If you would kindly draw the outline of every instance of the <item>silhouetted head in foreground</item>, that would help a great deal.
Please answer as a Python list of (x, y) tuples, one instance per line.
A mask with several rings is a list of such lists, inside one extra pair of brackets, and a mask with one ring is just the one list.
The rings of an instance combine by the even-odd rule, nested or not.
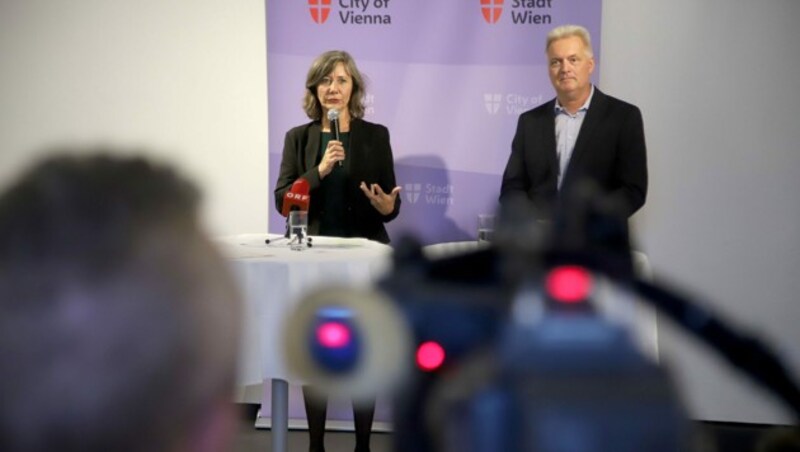
[(227, 267), (200, 226), (198, 218), (199, 191), (169, 169), (139, 158), (111, 157), (102, 149), (65, 149), (74, 156), (53, 157), (31, 168), (0, 197), (0, 451), (112, 451), (219, 450), (225, 448), (236, 425), (231, 401), (236, 365), (240, 301)]

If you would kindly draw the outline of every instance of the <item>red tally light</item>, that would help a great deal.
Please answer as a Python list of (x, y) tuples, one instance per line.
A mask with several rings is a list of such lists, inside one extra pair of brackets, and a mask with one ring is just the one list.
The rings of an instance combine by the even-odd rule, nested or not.
[(433, 371), (440, 367), (444, 361), (445, 357), (445, 351), (441, 345), (432, 341), (422, 343), (418, 348), (416, 355), (417, 364), (423, 371)]
[(555, 300), (566, 303), (579, 303), (587, 298), (591, 290), (591, 275), (585, 268), (578, 266), (560, 266), (552, 269), (547, 276), (545, 281), (547, 293)]
[(348, 345), (351, 339), (351, 332), (347, 326), (339, 322), (330, 321), (322, 324), (318, 327), (316, 336), (320, 345), (327, 348), (340, 348)]

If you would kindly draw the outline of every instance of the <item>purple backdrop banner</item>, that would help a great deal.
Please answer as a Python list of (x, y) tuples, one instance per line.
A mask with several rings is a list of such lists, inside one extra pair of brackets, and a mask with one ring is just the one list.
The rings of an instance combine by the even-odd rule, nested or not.
[[(425, 243), (476, 239), (476, 215), (496, 210), (502, 172), (509, 154), (518, 115), (554, 97), (545, 65), (544, 44), (547, 32), (558, 25), (574, 23), (586, 26), (592, 34), (597, 65), (593, 80), (599, 78), (601, 0), (266, 0), (268, 65), (270, 188), (275, 186), (286, 131), (308, 121), (301, 108), (306, 73), (313, 59), (326, 50), (341, 49), (350, 52), (367, 78), (367, 120), (386, 125), (390, 130), (398, 184), (402, 187), (403, 206), (399, 217), (387, 226), (393, 240), (403, 232), (413, 232)], [(271, 206), (269, 231), (284, 232), (284, 220)]]

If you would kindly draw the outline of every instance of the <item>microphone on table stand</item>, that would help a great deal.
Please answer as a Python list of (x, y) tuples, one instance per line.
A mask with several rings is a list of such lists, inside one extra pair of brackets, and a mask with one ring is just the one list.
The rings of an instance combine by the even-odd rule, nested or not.
[[(283, 239), (290, 239), (290, 234), (288, 220), (290, 211), (308, 211), (310, 202), (310, 186), (307, 180), (301, 177), (296, 180), (292, 185), (289, 191), (285, 193), (282, 205), (281, 213), (286, 219), (286, 227)], [(268, 239), (264, 240), (267, 245), (281, 239)], [(309, 248), (311, 245), (311, 238), (309, 236), (307, 240)]]

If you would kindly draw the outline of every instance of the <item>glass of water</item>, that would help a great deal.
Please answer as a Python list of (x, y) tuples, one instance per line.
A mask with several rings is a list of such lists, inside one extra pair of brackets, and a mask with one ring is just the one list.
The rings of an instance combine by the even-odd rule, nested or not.
[(494, 238), (495, 222), (495, 214), (479, 214), (478, 217), (478, 242), (481, 243), (491, 242)]
[(301, 250), (307, 247), (307, 243), (308, 211), (291, 211), (289, 214), (289, 230), (290, 248), (293, 250)]

